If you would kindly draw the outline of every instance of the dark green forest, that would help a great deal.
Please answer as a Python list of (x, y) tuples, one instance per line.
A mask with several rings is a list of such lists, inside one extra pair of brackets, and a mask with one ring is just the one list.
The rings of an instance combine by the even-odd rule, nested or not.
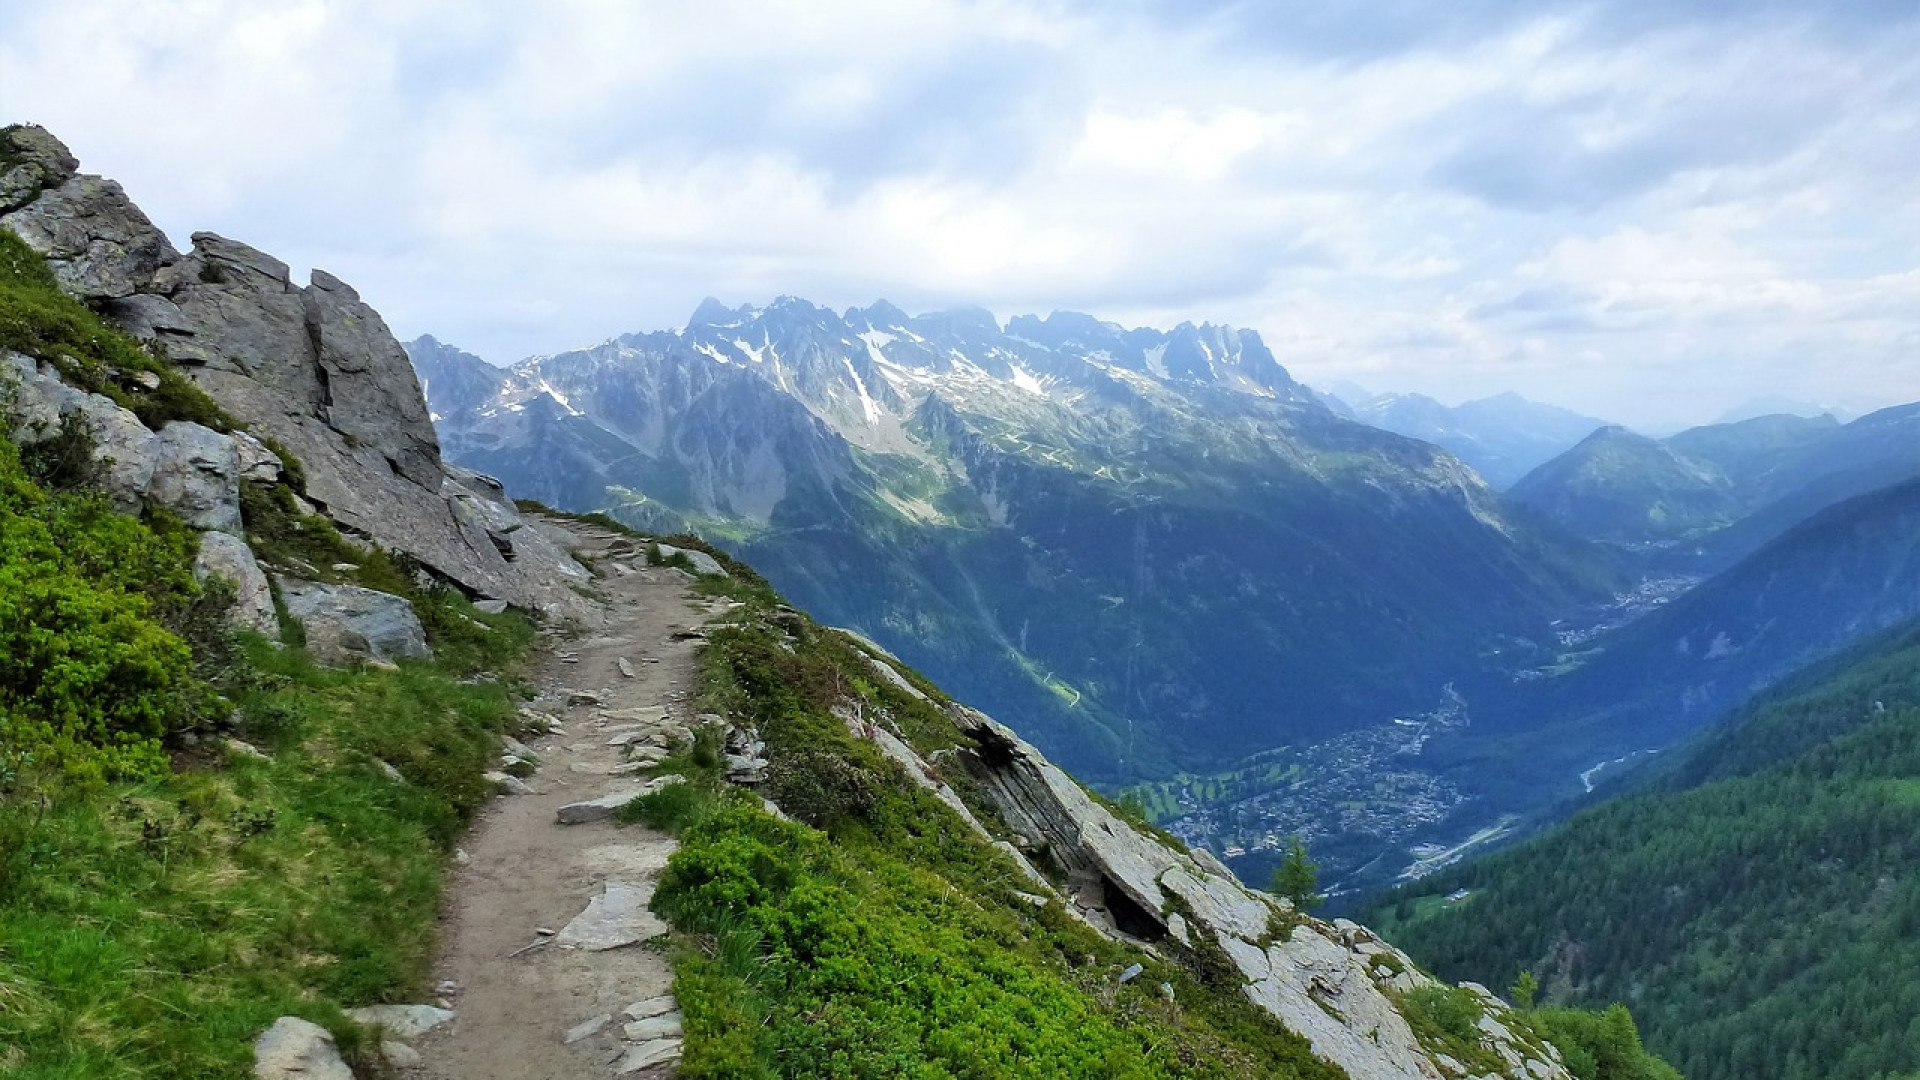
[[(1644, 781), (1642, 789), (1587, 811), (1530, 842), (1387, 894), (1369, 921), (1442, 976), (1506, 986), (1532, 971), (1547, 1001), (1593, 1007), (1617, 1001), (1630, 1005), (1649, 1046), (1696, 1080), (1874, 1080), (1920, 1074), (1920, 623), (1913, 623), (1811, 670), (1756, 702)], [(1465, 888), (1470, 896), (1451, 907), (1427, 899)]]

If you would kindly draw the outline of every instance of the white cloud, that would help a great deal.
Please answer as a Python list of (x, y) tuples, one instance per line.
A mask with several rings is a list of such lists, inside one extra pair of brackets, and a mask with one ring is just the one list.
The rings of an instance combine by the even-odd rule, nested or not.
[(1920, 29), (1914, 17), (1759, 4), (1748, 12), (1613, 2), (1525, 11), (1472, 3), (1375, 24), (1332, 2), (1290, 4), (1286, 20), (1261, 21), (1253, 7), (1147, 7), (936, 0), (482, 3), (439, 0), (135, 3), (125, 0), (21, 0), (0, 17), (0, 103), (68, 139), (89, 169), (115, 176), (178, 240), (197, 227), (224, 232), (353, 280), (403, 334), (428, 331), (501, 360), (676, 322), (706, 293), (738, 303), (790, 292), (838, 306), (884, 296), (913, 308), (977, 302), (1007, 313), (1075, 306), (1117, 319), (1234, 321), (1261, 329), (1296, 373), (1459, 397), (1511, 388), (1627, 421), (1681, 422), (1761, 392), (1878, 402), (1917, 396), (1920, 334)]

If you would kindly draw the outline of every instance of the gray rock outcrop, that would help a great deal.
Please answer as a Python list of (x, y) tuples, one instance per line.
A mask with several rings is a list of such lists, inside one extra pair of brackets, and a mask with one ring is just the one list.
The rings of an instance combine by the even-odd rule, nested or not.
[[(289, 448), (304, 466), (308, 499), (347, 532), (417, 558), (429, 570), (473, 595), (561, 615), (581, 615), (585, 605), (571, 587), (588, 582), (590, 574), (557, 545), (529, 529), (495, 482), (445, 466), (413, 367), (379, 315), (340, 279), (316, 269), (305, 288), (294, 283), (288, 265), (247, 245), (209, 233), (196, 233), (192, 251), (181, 255), (113, 182), (80, 173), (71, 153), (42, 128), (14, 127), (0, 132), (0, 223), (45, 256), (62, 286), (128, 331), (155, 344), (239, 422)], [(138, 441), (127, 431), (115, 459), (122, 490), (145, 490)], [(187, 497), (205, 459), (190, 458), (182, 470), (164, 475), (165, 490)], [(234, 469), (244, 476), (269, 464), (243, 447)]]
[(96, 481), (118, 510), (132, 514), (149, 507), (169, 510), (197, 529), (239, 534), (243, 529), (239, 498), (240, 452), (235, 438), (191, 422), (175, 421), (156, 433), (145, 427), (133, 413), (103, 395), (82, 391), (63, 382), (51, 367), (19, 353), (8, 353), (0, 365), (0, 413), (15, 440), (26, 444), (55, 435), (66, 417), (76, 417), (92, 444), (91, 457), (98, 471)]
[(178, 257), (168, 240), (113, 181), (77, 173), (78, 162), (63, 144), (42, 128), (27, 126), (12, 129), (0, 149), (0, 160), (14, 163), (0, 179), (0, 211), (8, 228), (45, 256), (59, 283), (77, 295), (95, 299), (123, 298), (141, 291), (160, 268)]
[(282, 577), (275, 579), (289, 615), (303, 623), (309, 651), (322, 663), (346, 663), (357, 659), (389, 661), (399, 657), (422, 657), (430, 655), (422, 626), (410, 603), (402, 597), (352, 585), (333, 585)]
[(662, 561), (670, 561), (678, 557), (684, 557), (696, 575), (726, 577), (730, 576), (724, 568), (712, 555), (700, 550), (660, 543), (656, 545)]
[(232, 625), (264, 634), (277, 640), (279, 635), (278, 621), (268, 580), (249, 546), (237, 536), (220, 532), (202, 533), (200, 547), (192, 567), (196, 580), (223, 579), (233, 587), (235, 595), (228, 617)]
[(243, 530), (239, 501), (239, 455), (232, 437), (195, 423), (176, 421), (163, 426), (153, 441), (153, 468), (146, 493), (149, 502), (171, 509), (194, 528), (239, 534)]
[(78, 171), (78, 162), (68, 149), (44, 129), (33, 125), (23, 125), (14, 132), (7, 145), (7, 155), (0, 169), (0, 213), (11, 213), (38, 199), (43, 191), (57, 188)]
[(451, 1021), (456, 1016), (452, 1010), (424, 1004), (388, 1004), (362, 1007), (348, 1010), (349, 1017), (363, 1025), (380, 1027), (391, 1037), (401, 1040), (411, 1040)]
[(332, 1034), (318, 1025), (297, 1017), (285, 1016), (275, 1021), (255, 1042), (253, 1075), (258, 1080), (354, 1080), (353, 1073), (341, 1058)]
[[(961, 753), (962, 762), (1011, 828), (1032, 840), (1066, 871), (1066, 890), (1092, 923), (1121, 938), (1150, 942), (1168, 939), (1193, 947), (1200, 934), (1225, 951), (1246, 981), (1246, 996), (1310, 1042), (1316, 1054), (1345, 1068), (1356, 1080), (1424, 1080), (1456, 1074), (1443, 1071), (1436, 1052), (1423, 1047), (1400, 1012), (1393, 994), (1433, 983), (1406, 957), (1364, 928), (1343, 919), (1329, 924), (1292, 911), (1283, 901), (1245, 887), (1216, 862), (1164, 842), (1117, 818), (1032, 746), (984, 714), (956, 705), (951, 713), (976, 746)], [(1482, 1027), (1482, 1043), (1508, 1064), (1510, 1080), (1571, 1080), (1552, 1049), (1523, 1039), (1499, 1020), (1506, 1008), (1487, 994), (1489, 1024)]]

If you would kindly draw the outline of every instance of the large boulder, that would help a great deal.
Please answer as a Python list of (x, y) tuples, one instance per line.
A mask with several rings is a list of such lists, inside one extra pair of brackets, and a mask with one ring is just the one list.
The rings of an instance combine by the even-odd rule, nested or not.
[(44, 129), (34, 125), (22, 125), (7, 131), (0, 141), (0, 213), (10, 213), (36, 200), (44, 190), (59, 187), (78, 172), (78, 161), (65, 146)]
[(361, 660), (389, 661), (401, 657), (430, 656), (423, 628), (410, 603), (402, 597), (353, 585), (336, 585), (279, 577), (275, 579), (289, 615), (303, 623), (309, 652), (323, 663), (338, 664)]
[(296, 1017), (282, 1016), (257, 1038), (254, 1050), (255, 1063), (253, 1073), (256, 1080), (354, 1080), (353, 1073), (340, 1056), (332, 1034), (318, 1025)]
[(239, 456), (233, 438), (193, 422), (176, 421), (166, 424), (153, 441), (153, 467), (146, 495), (149, 502), (173, 511), (193, 528), (238, 534), (243, 530), (239, 499)]
[(239, 628), (258, 632), (278, 640), (279, 626), (269, 583), (248, 544), (237, 536), (224, 532), (210, 531), (202, 534), (200, 547), (193, 566), (194, 577), (200, 581), (217, 578), (228, 582), (236, 592), (228, 615), (230, 624)]
[(72, 154), (42, 128), (24, 126), (7, 129), (0, 138), (0, 205), (7, 227), (44, 255), (60, 284), (79, 297), (90, 300), (125, 297), (143, 290), (158, 269), (178, 257), (165, 235), (131, 202), (116, 182), (78, 173)]

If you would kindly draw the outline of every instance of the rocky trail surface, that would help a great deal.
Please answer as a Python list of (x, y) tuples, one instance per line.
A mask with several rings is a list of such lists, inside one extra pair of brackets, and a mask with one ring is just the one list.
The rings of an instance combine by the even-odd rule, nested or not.
[(680, 1017), (670, 993), (671, 971), (660, 940), (667, 928), (646, 909), (658, 875), (676, 845), (671, 836), (611, 821), (613, 807), (664, 782), (635, 775), (686, 730), (699, 628), (726, 605), (697, 598), (681, 570), (647, 567), (643, 549), (615, 533), (570, 523), (539, 523), (594, 568), (605, 601), (580, 637), (557, 639), (540, 676), (541, 693), (529, 715), (552, 731), (522, 746), (508, 743), (509, 761), (529, 750), (538, 768), (526, 777), (495, 776), (505, 792), (482, 814), (462, 848), (444, 917), (439, 989), (452, 1014), (404, 1048), (388, 1055), (414, 1075), (446, 1080), (576, 1080), (594, 1077), (671, 1076), (680, 1051)]

